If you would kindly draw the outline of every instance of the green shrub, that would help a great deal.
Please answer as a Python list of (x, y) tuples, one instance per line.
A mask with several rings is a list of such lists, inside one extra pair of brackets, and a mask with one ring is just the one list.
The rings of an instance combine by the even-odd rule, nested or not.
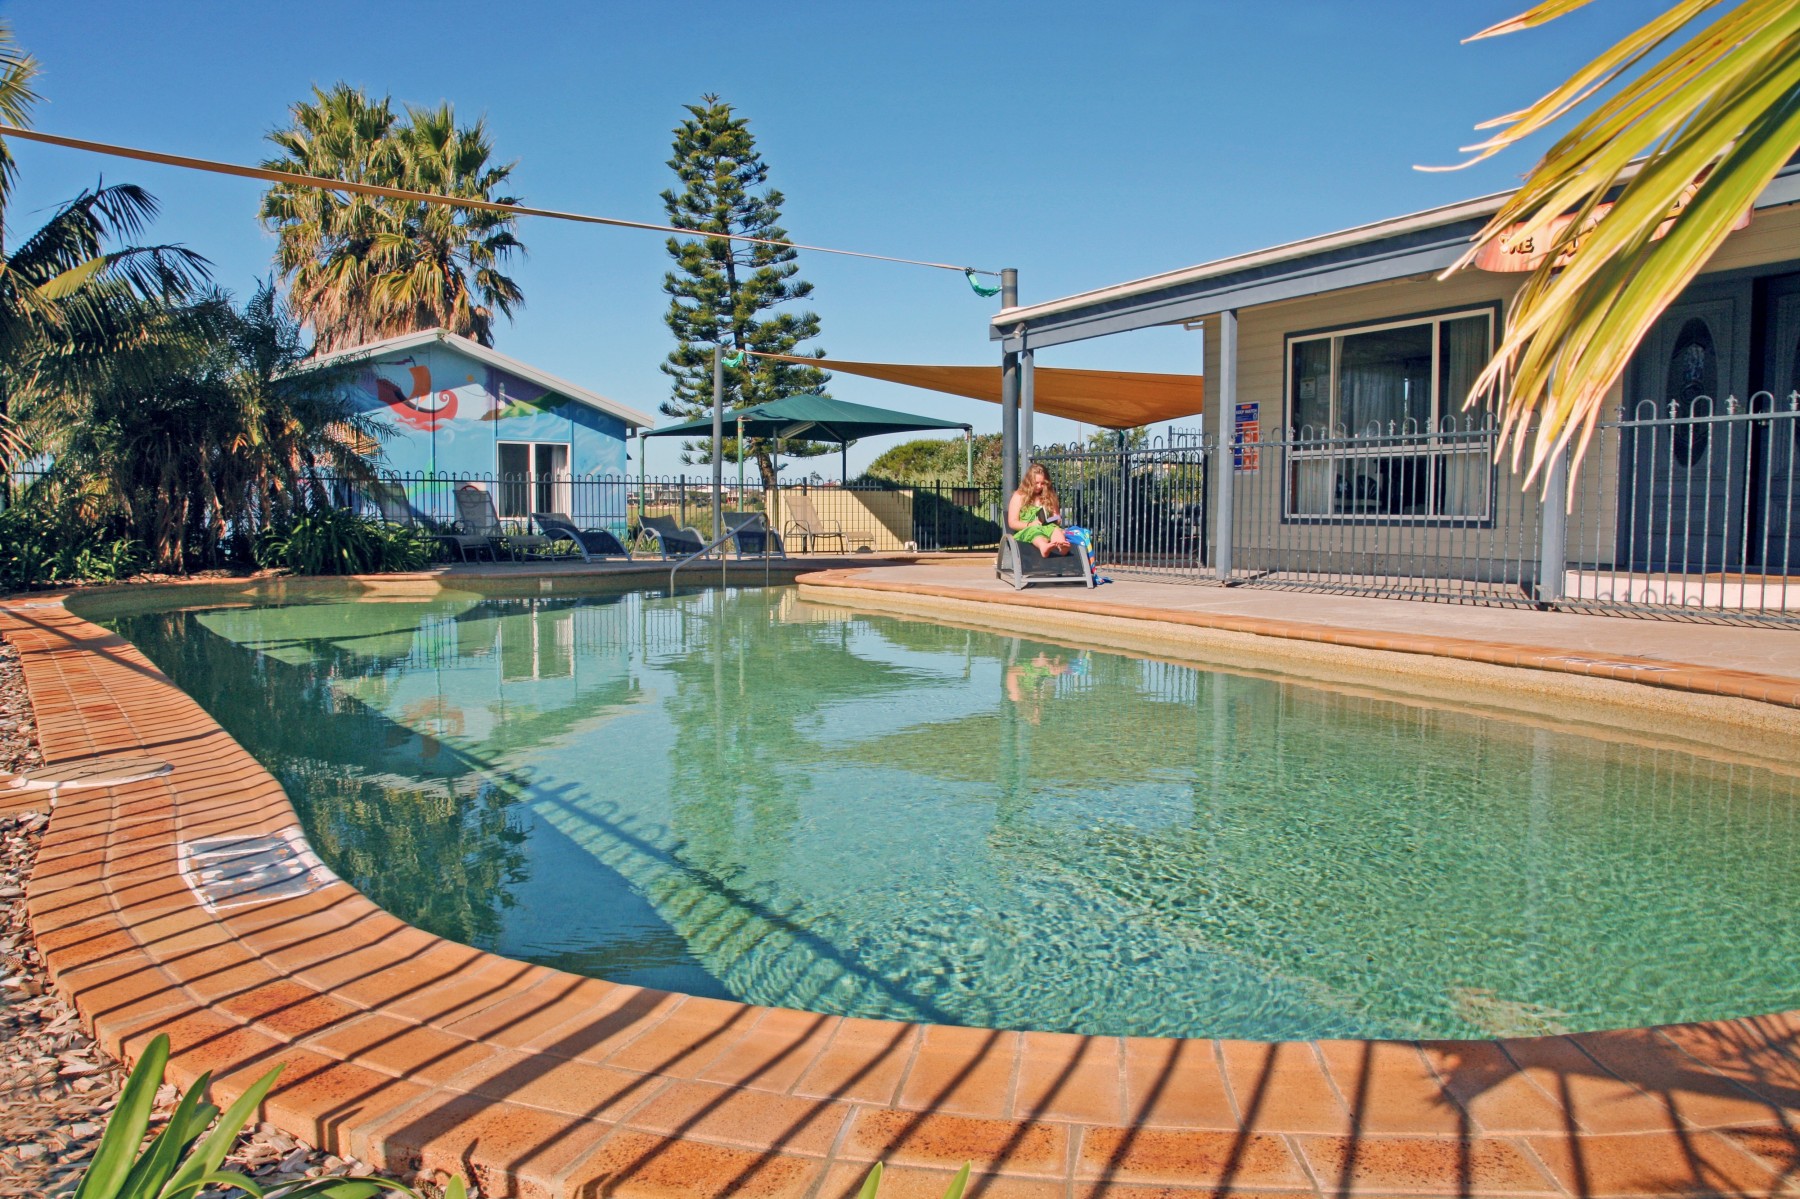
[(68, 513), (29, 503), (19, 503), (0, 510), (0, 591), (18, 590), (45, 584), (90, 581), (116, 581), (144, 571), (148, 562), (140, 544), (107, 525), (97, 526)]
[(421, 569), (430, 563), (436, 551), (435, 539), (421, 530), (385, 524), (343, 509), (320, 507), (304, 512), (285, 525), (265, 531), (257, 545), (257, 560), (262, 566), (283, 567), (297, 573), (329, 575), (378, 573)]

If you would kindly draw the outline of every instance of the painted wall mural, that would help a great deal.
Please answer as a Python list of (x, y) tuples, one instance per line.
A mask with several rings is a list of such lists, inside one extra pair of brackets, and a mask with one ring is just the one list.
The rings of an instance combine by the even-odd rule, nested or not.
[(572, 475), (624, 475), (626, 426), (616, 418), (509, 373), (476, 361), (446, 346), (433, 346), (368, 364), (356, 385), (364, 408), (394, 427), (383, 440), (386, 469), (398, 472), (485, 474), (497, 471), (497, 453), (500, 442), (567, 444), (568, 468)]
[[(502, 517), (519, 518), (532, 511), (566, 511), (588, 526), (609, 527), (622, 534), (626, 526), (626, 426), (618, 418), (442, 345), (431, 345), (366, 364), (354, 386), (358, 405), (390, 427), (381, 440), (381, 469), (403, 477), (407, 500), (417, 514), (441, 521), (455, 517), (454, 488), (468, 482), (492, 491)], [(515, 480), (522, 462), (534, 473), (555, 462), (555, 481), (528, 484)], [(513, 482), (490, 483), (501, 475), (514, 476)]]

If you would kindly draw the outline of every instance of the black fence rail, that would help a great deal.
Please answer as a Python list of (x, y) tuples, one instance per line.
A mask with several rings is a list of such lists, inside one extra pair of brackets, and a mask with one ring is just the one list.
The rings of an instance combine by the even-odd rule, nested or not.
[(1566, 524), (1562, 559), (1545, 564), (1543, 598), (1565, 608), (1763, 623), (1800, 624), (1800, 392), (1780, 399), (1766, 391), (1753, 394), (1746, 405), (1732, 396), (1718, 403), (1703, 395), (1684, 402), (1643, 402), (1597, 430), (1567, 512), (1550, 514)]
[(1104, 562), (1114, 574), (1179, 581), (1198, 581), (1206, 574), (1208, 549), (1207, 495), (1214, 450), (1209, 440), (1171, 438), (1132, 448), (1098, 449), (1083, 445), (1053, 446), (1033, 451), (1032, 460), (1043, 465), (1057, 487), (1064, 523), (1089, 528)]
[[(1291, 427), (1222, 449), (1211, 436), (1176, 435), (1135, 448), (1046, 447), (1035, 454), (1059, 488), (1066, 517), (1095, 531), (1101, 563), (1114, 575), (1178, 582), (1285, 588), (1509, 606), (1533, 606), (1718, 622), (1800, 625), (1800, 392), (1782, 399), (1761, 391), (1745, 403), (1702, 396), (1675, 403), (1643, 403), (1598, 426), (1573, 487), (1566, 456), (1530, 486), (1498, 456), (1498, 430), (1481, 421), (1458, 418), (1433, 426), (1389, 425), (1356, 432)], [(1229, 492), (1219, 484), (1229, 452)]]
[(1307, 429), (1278, 430), (1252, 447), (1237, 447), (1228, 577), (1235, 582), (1372, 595), (1519, 605), (1535, 604), (1540, 541), (1540, 504), (1494, 465), (1498, 431), (1489, 426), (1453, 420), (1425, 428), (1391, 425), (1357, 434)]

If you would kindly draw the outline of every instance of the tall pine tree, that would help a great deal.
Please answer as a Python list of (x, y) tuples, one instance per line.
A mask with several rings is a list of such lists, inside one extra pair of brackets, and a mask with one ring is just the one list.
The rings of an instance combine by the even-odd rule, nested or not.
[[(688, 420), (710, 413), (713, 394), (712, 347), (721, 344), (734, 354), (743, 350), (824, 357), (824, 350), (797, 348), (819, 334), (820, 320), (814, 312), (771, 312), (772, 308), (808, 297), (813, 285), (797, 278), (796, 251), (783, 247), (731, 241), (721, 237), (670, 239), (666, 245), (678, 268), (665, 275), (664, 290), (672, 298), (666, 320), (678, 343), (661, 369), (673, 379), (671, 398), (660, 406), (665, 415)], [(662, 192), (669, 224), (701, 233), (729, 233), (782, 242), (788, 235), (779, 225), (783, 195), (775, 189), (762, 190), (769, 174), (743, 118), (716, 95), (707, 94), (698, 105), (685, 106), (690, 115), (674, 130), (673, 157), (668, 163), (681, 187)], [(726, 410), (819, 390), (830, 376), (816, 367), (749, 357), (724, 371)], [(755, 459), (766, 490), (776, 482), (772, 441), (746, 437), (740, 448), (726, 420), (725, 460)], [(836, 448), (818, 442), (783, 442), (783, 454), (810, 457)], [(709, 441), (683, 443), (683, 462), (711, 462)]]

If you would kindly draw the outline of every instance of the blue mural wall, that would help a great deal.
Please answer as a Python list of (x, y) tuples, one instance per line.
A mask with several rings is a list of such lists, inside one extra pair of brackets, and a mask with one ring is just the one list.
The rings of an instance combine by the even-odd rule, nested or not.
[(365, 366), (357, 383), (359, 405), (394, 426), (383, 442), (383, 469), (401, 473), (494, 474), (498, 468), (498, 447), (501, 442), (548, 442), (569, 444), (569, 469), (573, 475), (624, 475), (626, 471), (626, 424), (616, 417), (475, 360), (446, 345), (436, 344), (378, 358)]
[[(425, 481), (421, 476), (471, 476), (497, 495), (503, 517), (529, 510), (577, 510), (580, 521), (624, 528), (627, 424), (619, 418), (473, 358), (439, 342), (379, 357), (362, 366), (352, 396), (358, 406), (390, 427), (381, 444), (380, 469), (405, 478), (408, 495), (422, 514), (444, 515), (444, 486)], [(501, 472), (501, 443), (566, 444), (569, 484), (535, 495), (488, 482)], [(593, 480), (601, 475), (617, 481), (601, 485)]]

